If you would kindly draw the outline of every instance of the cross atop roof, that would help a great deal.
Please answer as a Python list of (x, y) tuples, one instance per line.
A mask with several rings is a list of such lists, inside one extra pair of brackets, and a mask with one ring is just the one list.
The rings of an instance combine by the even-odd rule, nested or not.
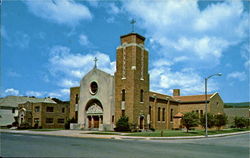
[(95, 64), (94, 67), (95, 68), (97, 68), (97, 62), (98, 60), (96, 56), (94, 59)]
[(135, 19), (132, 19), (130, 23), (132, 26), (132, 32), (134, 32), (134, 26), (136, 22)]

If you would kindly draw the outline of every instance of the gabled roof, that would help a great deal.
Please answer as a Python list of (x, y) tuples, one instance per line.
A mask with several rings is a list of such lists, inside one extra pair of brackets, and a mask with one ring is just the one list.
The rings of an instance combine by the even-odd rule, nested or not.
[(101, 73), (106, 75), (107, 76), (112, 76), (112, 77), (114, 76), (110, 74), (97, 68), (94, 68), (88, 72), (85, 76), (83, 76), (82, 80), (86, 77), (92, 74), (93, 73)]
[(18, 96), (8, 96), (4, 98), (0, 98), (0, 106), (9, 107), (18, 107), (18, 104), (22, 104), (28, 102), (37, 103), (39, 102), (52, 103), (56, 104), (57, 103), (50, 98), (34, 98), (30, 97)]
[[(181, 102), (201, 102), (205, 101), (205, 95), (191, 95), (189, 96), (173, 96), (174, 99)], [(210, 99), (214, 94), (208, 94), (207, 97), (208, 102)]]
[(150, 91), (149, 93), (149, 97), (156, 97), (160, 99), (167, 100), (168, 100), (168, 99), (172, 101), (177, 101), (171, 96), (167, 95), (155, 92)]

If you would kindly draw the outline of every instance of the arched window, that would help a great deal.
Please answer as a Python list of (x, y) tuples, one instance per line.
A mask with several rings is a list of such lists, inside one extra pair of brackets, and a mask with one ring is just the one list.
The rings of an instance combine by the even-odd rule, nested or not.
[(160, 107), (158, 107), (158, 121), (160, 121)]
[(125, 89), (122, 89), (122, 101), (125, 101)]
[(165, 108), (163, 108), (162, 111), (162, 121), (165, 121)]
[(140, 95), (140, 102), (143, 102), (143, 94), (144, 92), (141, 88)]
[(75, 104), (78, 104), (79, 97), (78, 94), (76, 94), (75, 99)]

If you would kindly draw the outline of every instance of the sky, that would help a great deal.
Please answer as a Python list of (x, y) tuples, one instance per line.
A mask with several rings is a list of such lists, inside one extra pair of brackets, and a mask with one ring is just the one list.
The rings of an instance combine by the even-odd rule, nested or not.
[(228, 1), (166, 0), (150, 1), (146, 0), (142, 1), (137, 0), (129, 1), (103, 1), (51, 0), (27, 0), (17, 1), (3, 0), (1, 7), (1, 74), (0, 97), (11, 95), (45, 97), (54, 97), (64, 100), (69, 100), (70, 87), (79, 86), (81, 78), (94, 67), (94, 57), (98, 58), (97, 68), (114, 75), (116, 62), (116, 49), (120, 43), (120, 36), (131, 33), (132, 29), (130, 23), (131, 19), (136, 19), (135, 32), (146, 38), (145, 46), (149, 51), (150, 90), (172, 96), (172, 89), (181, 89), (181, 95), (191, 95), (204, 94), (204, 78), (217, 73), (222, 73), (222, 76), (214, 76), (208, 80), (208, 93), (218, 92), (225, 102), (244, 102), (250, 100), (249, 92), (250, 40), (250, 30), (249, 1), (240, 1), (236, 0)]

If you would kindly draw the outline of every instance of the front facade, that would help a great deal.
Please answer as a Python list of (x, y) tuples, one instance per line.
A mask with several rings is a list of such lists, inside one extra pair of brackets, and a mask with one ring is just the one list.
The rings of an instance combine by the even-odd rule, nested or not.
[(27, 103), (19, 104), (18, 107), (18, 122), (19, 126), (23, 123), (28, 123), (30, 127), (43, 128), (64, 128), (65, 123), (68, 118), (69, 112), (69, 105), (64, 103), (53, 103), (37, 102), (39, 103), (25, 102)]
[[(77, 121), (78, 127), (82, 129), (107, 130), (112, 130), (115, 128), (115, 124), (121, 116), (128, 116), (130, 125), (134, 128), (143, 130), (151, 128), (160, 129), (169, 129), (182, 128), (181, 123), (181, 118), (184, 113), (193, 111), (198, 112), (200, 116), (204, 113), (205, 103), (205, 95), (185, 96), (180, 96), (180, 90), (178, 89), (174, 90), (173, 96), (151, 92), (149, 90), (148, 57), (148, 52), (144, 45), (145, 38), (136, 33), (131, 33), (120, 37), (121, 43), (118, 47), (116, 54), (116, 71), (113, 76), (102, 71), (96, 68), (96, 66), (87, 74), (83, 78), (80, 83), (80, 87), (72, 87), (70, 90), (70, 118), (75, 118)], [(208, 104), (208, 111), (214, 114), (223, 113), (223, 102), (218, 93), (209, 95), (207, 100)]]

